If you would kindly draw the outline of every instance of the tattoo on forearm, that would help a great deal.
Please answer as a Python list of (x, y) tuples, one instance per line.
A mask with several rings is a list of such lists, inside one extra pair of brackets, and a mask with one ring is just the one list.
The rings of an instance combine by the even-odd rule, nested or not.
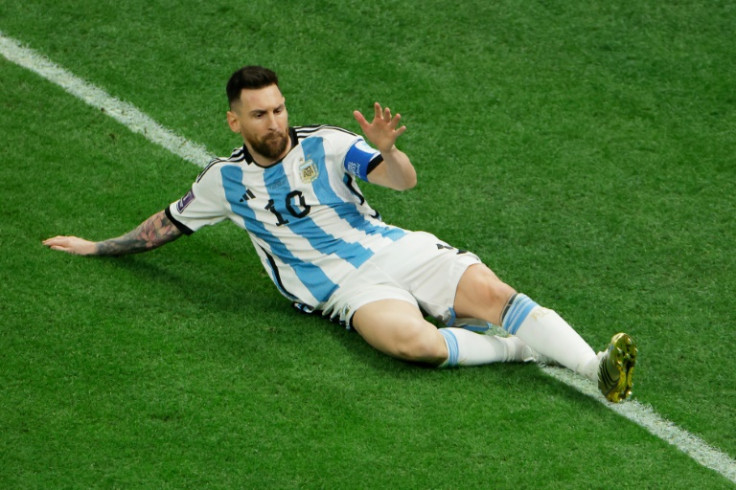
[(135, 229), (128, 233), (119, 237), (103, 241), (97, 244), (97, 255), (121, 255), (138, 253), (147, 251), (156, 248), (177, 238), (182, 234), (179, 230), (168, 218), (163, 211), (152, 216), (142, 223)]

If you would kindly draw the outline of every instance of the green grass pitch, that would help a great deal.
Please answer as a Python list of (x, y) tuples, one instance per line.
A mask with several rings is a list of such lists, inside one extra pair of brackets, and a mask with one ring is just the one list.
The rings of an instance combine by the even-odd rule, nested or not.
[[(225, 155), (240, 142), (226, 127), (224, 85), (231, 72), (243, 64), (265, 64), (279, 73), (293, 124), (328, 123), (359, 131), (351, 110), (369, 111), (375, 99), (402, 114), (408, 129), (399, 142), (418, 168), (419, 186), (404, 194), (362, 185), (370, 202), (392, 224), (431, 231), (454, 245), (477, 252), (505, 281), (563, 315), (598, 350), (620, 329), (632, 333), (641, 347), (633, 398), (727, 454), (736, 458), (736, 314), (736, 91), (736, 8), (728, 1), (463, 2), (265, 1), (29, 1), (0, 3), (0, 30), (216, 154)], [(231, 224), (212, 228), (148, 254), (114, 259), (85, 259), (48, 251), (40, 241), (58, 233), (100, 239), (122, 234), (185, 193), (199, 169), (137, 135), (38, 76), (0, 57), (0, 196), (0, 488), (590, 488), (732, 488), (732, 483), (605, 407), (529, 365), (500, 365), (454, 370), (427, 369), (387, 359), (335, 324), (293, 312), (262, 270), (246, 236)]]

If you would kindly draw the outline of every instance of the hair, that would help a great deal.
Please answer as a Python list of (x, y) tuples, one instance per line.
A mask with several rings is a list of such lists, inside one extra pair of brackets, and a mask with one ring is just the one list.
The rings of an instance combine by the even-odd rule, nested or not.
[(278, 78), (275, 72), (269, 69), (260, 66), (252, 65), (248, 65), (239, 69), (232, 74), (227, 84), (226, 89), (228, 100), (232, 108), (233, 102), (239, 102), (242, 89), (258, 89), (273, 85), (278, 86)]

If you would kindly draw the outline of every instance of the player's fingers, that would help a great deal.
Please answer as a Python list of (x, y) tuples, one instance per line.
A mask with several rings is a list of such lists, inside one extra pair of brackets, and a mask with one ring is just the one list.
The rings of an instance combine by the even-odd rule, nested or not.
[(382, 108), (379, 102), (375, 102), (374, 105), (374, 117), (375, 119), (379, 119), (382, 118)]
[(49, 238), (41, 242), (45, 245), (50, 247), (58, 244), (64, 241), (65, 237), (58, 236), (50, 238)]
[(70, 253), (77, 253), (74, 246), (72, 241), (73, 237), (62, 236), (58, 236), (46, 240), (42, 243), (47, 247), (52, 250), (60, 251)]
[(390, 108), (387, 107), (384, 109), (383, 118), (385, 122), (390, 123), (392, 118)]
[(361, 127), (363, 127), (367, 125), (367, 121), (361, 112), (357, 110), (353, 111), (353, 113), (354, 117)]

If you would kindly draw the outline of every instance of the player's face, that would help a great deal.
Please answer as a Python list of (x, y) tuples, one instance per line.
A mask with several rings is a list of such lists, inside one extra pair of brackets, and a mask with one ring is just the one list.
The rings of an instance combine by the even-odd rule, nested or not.
[(276, 84), (259, 89), (245, 89), (241, 91), (240, 102), (233, 104), (232, 110), (227, 113), (228, 122), (232, 130), (241, 134), (246, 145), (251, 154), (259, 164), (270, 165), (282, 159), (289, 152), (291, 144), (288, 128), (288, 115), (285, 105), (285, 99)]

